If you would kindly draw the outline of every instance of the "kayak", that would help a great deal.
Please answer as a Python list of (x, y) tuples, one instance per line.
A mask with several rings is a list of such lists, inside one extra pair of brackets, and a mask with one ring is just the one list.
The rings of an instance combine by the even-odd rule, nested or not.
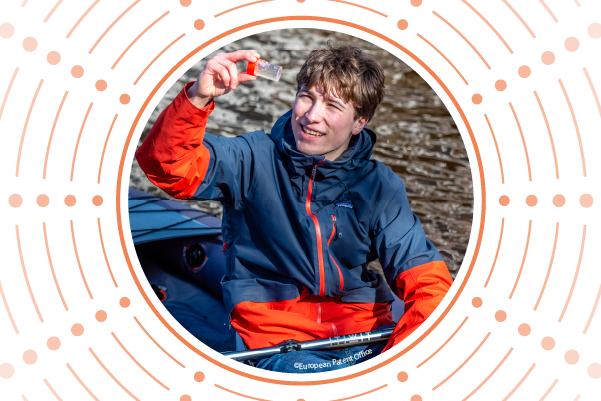
[[(138, 258), (145, 274), (153, 290), (168, 312), (188, 331), (206, 345), (218, 352), (241, 350), (240, 338), (230, 324), (223, 302), (221, 279), (225, 274), (225, 262), (222, 250), (221, 220), (217, 217), (172, 200), (152, 195), (140, 190), (129, 187), (128, 203), (131, 233)], [(395, 296), (395, 300), (392, 304), (393, 321), (397, 322), (404, 313), (404, 302)]]

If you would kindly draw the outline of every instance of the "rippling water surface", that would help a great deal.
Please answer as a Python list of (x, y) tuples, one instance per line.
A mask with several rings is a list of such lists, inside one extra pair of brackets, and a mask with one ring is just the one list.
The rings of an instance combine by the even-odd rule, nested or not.
[[(257, 50), (263, 59), (283, 67), (282, 76), (278, 84), (261, 78), (240, 85), (236, 90), (216, 99), (216, 108), (209, 118), (207, 132), (219, 136), (234, 136), (259, 129), (269, 133), (276, 120), (292, 107), (296, 91), (296, 75), (311, 50), (325, 46), (327, 40), (333, 40), (335, 45), (350, 44), (360, 48), (377, 59), (385, 70), (386, 80), (386, 94), (369, 125), (379, 136), (372, 157), (386, 164), (404, 180), (412, 210), (420, 219), (427, 236), (434, 244), (445, 260), (454, 277), (464, 257), (471, 228), (473, 208), (473, 194), (470, 168), (465, 147), (453, 119), (439, 98), (424, 80), (407, 65), (386, 51), (370, 43), (354, 37), (335, 32), (311, 29), (286, 29), (257, 34), (232, 43), (209, 55), (184, 74), (162, 99), (147, 124), (139, 146), (159, 114), (173, 99), (187, 82), (195, 80), (207, 61), (219, 52), (252, 49)], [(154, 194), (167, 196), (148, 181), (134, 159), (130, 181), (130, 185)], [(195, 207), (220, 215), (222, 206), (217, 202), (184, 202)], [(238, 64), (238, 71), (246, 70), (246, 61)], [(378, 270), (377, 262), (370, 267)]]

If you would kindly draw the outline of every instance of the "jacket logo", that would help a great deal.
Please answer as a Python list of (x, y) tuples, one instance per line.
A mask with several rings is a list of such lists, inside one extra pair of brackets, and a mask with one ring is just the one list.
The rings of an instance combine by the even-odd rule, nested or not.
[(334, 204), (336, 205), (334, 206), (340, 207), (344, 207), (352, 209), (354, 208), (352, 203), (348, 202), (338, 202)]

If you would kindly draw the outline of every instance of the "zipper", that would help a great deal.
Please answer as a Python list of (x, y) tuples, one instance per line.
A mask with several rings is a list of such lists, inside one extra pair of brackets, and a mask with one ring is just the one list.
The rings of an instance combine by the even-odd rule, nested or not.
[[(340, 283), (340, 291), (343, 291), (344, 287), (344, 279), (341, 270), (333, 258), (330, 253), (330, 258), (337, 268), (339, 273)], [(336, 216), (332, 215), (331, 215), (333, 223), (333, 228), (332, 233), (329, 240), (328, 241), (328, 248), (331, 241), (335, 236), (335, 234), (337, 230), (336, 220)]]
[(325, 272), (323, 258), (322, 241), (320, 225), (316, 215), (311, 212), (311, 199), (313, 191), (314, 182), (317, 169), (321, 164), (325, 162), (325, 158), (322, 162), (313, 166), (312, 174), (309, 182), (306, 203), (306, 211), (311, 217), (314, 223), (316, 234), (317, 243), (318, 259), (319, 268), (320, 286), (320, 296), (325, 296)]
[(328, 245), (329, 247), (330, 243), (334, 237), (336, 233), (337, 226), (336, 225), (336, 217), (333, 215), (331, 215), (333, 223), (333, 229), (330, 237), (328, 241)]

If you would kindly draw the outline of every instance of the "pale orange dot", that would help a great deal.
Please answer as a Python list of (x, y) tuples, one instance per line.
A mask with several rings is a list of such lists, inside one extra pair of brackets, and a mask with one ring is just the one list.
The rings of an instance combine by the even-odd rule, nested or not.
[(60, 63), (61, 59), (61, 55), (57, 52), (56, 51), (52, 51), (48, 53), (47, 58), (48, 63), (52, 65), (56, 65)]
[(555, 57), (554, 53), (550, 51), (545, 51), (541, 56), (541, 61), (546, 65), (552, 65), (555, 61)]
[(482, 299), (478, 297), (474, 297), (472, 300), (472, 304), (475, 308), (479, 308), (481, 307), (483, 303)]
[(130, 101), (130, 96), (127, 94), (122, 94), (119, 99), (121, 103), (125, 105), (129, 103)]
[(559, 194), (558, 194), (553, 197), (553, 204), (557, 207), (561, 207), (565, 205), (566, 201), (565, 197), (563, 195)]
[(205, 26), (205, 22), (201, 19), (196, 19), (194, 23), (194, 28), (198, 30), (202, 30)]
[(180, 397), (180, 401), (190, 401), (193, 399), (188, 395), (183, 395)]
[(187, 7), (191, 5), (192, 1), (190, 0), (180, 0), (180, 4), (184, 7)]
[(601, 364), (597, 363), (593, 363), (588, 367), (587, 371), (589, 376), (594, 379), (598, 379), (601, 378)]
[(107, 313), (105, 312), (106, 311), (100, 310), (96, 312), (95, 317), (98, 322), (102, 322), (106, 321), (107, 317)]
[(506, 320), (507, 316), (506, 312), (502, 310), (500, 310), (495, 313), (495, 319), (499, 322), (503, 322)]
[(400, 30), (406, 30), (408, 27), (408, 21), (404, 19), (402, 19), (398, 21), (397, 26)]
[(526, 204), (531, 207), (536, 206), (536, 205), (538, 202), (538, 200), (536, 196), (534, 195), (528, 195), (526, 199)]
[(54, 336), (52, 337), (50, 337), (47, 341), (47, 346), (50, 350), (54, 351), (59, 349), (61, 345), (61, 342), (59, 338)]
[(130, 299), (126, 297), (122, 297), (119, 302), (120, 306), (124, 308), (126, 308), (130, 306)]
[(67, 195), (64, 200), (65, 205), (69, 207), (71, 207), (75, 205), (76, 204), (76, 200), (75, 196), (71, 195)]
[(495, 82), (495, 88), (499, 91), (504, 91), (507, 87), (507, 82), (501, 79)]
[(9, 23), (3, 23), (1, 24), (0, 25), (0, 37), (7, 39), (11, 38), (14, 34), (15, 30), (13, 25)]
[(508, 196), (504, 195), (499, 198), (499, 204), (502, 206), (507, 206), (510, 202), (510, 198)]
[(102, 92), (103, 91), (107, 89), (107, 85), (108, 86), (106, 81), (101, 79), (102, 80), (98, 80), (95, 84), (95, 87), (97, 90)]
[(197, 382), (202, 382), (205, 378), (204, 372), (198, 371), (194, 374), (194, 380)]
[(594, 39), (598, 39), (601, 38), (601, 24), (596, 22), (589, 25), (588, 29), (588, 33), (590, 37)]
[(295, 0), (300, 3), (304, 3), (305, 0)]
[(472, 97), (472, 102), (477, 105), (481, 104), (483, 100), (483, 99), (482, 95), (478, 94), (474, 94)]
[(84, 326), (81, 324), (77, 323), (73, 325), (72, 324), (71, 331), (74, 336), (81, 336), (84, 332)]
[(408, 379), (408, 374), (406, 372), (402, 371), (399, 373), (398, 373), (397, 377), (400, 382), (406, 382)]
[(541, 345), (543, 349), (548, 351), (553, 349), (555, 346), (555, 340), (551, 337), (550, 336), (543, 338), (541, 341)]
[(518, 333), (523, 336), (528, 336), (531, 332), (531, 328), (528, 324), (524, 323), (518, 327)]
[(593, 197), (589, 194), (583, 194), (580, 198), (580, 203), (582, 207), (587, 208), (593, 205)]
[(415, 7), (418, 7), (422, 5), (422, 0), (411, 0), (411, 5)]
[(565, 40), (564, 45), (567, 51), (568, 50), (570, 52), (574, 52), (578, 50), (579, 46), (579, 41), (577, 38), (573, 37), (570, 37)]
[(28, 37), (24, 39), (22, 44), (24, 49), (28, 52), (32, 52), (36, 50), (38, 46), (38, 43), (36, 39), (32, 37)]
[(531, 74), (531, 70), (529, 66), (525, 65), (522, 66), (518, 68), (518, 75), (522, 78), (528, 78)]
[(84, 75), (84, 71), (83, 67), (77, 65), (71, 68), (71, 75), (75, 78), (80, 78)]
[(565, 353), (564, 357), (565, 361), (570, 365), (572, 365), (576, 364), (579, 360), (579, 354), (577, 351), (573, 350), (569, 350)]
[(418, 395), (413, 395), (410, 399), (410, 401), (422, 401), (422, 397)]
[(101, 206), (103, 203), (103, 198), (99, 195), (97, 195), (93, 197), (92, 202), (95, 206)]
[(47, 195), (43, 194), (42, 194), (37, 197), (36, 201), (39, 207), (44, 207), (48, 206), (49, 202), (49, 198)]
[(15, 370), (12, 364), (8, 363), (4, 363), (0, 365), (0, 376), (4, 379), (10, 379), (14, 374)]
[(21, 206), (23, 201), (22, 197), (18, 194), (12, 194), (9, 198), (9, 205), (14, 208), (17, 208)]
[(25, 364), (32, 365), (36, 363), (38, 359), (38, 357), (37, 353), (33, 350), (28, 350), (23, 353), (23, 354), (22, 358)]

